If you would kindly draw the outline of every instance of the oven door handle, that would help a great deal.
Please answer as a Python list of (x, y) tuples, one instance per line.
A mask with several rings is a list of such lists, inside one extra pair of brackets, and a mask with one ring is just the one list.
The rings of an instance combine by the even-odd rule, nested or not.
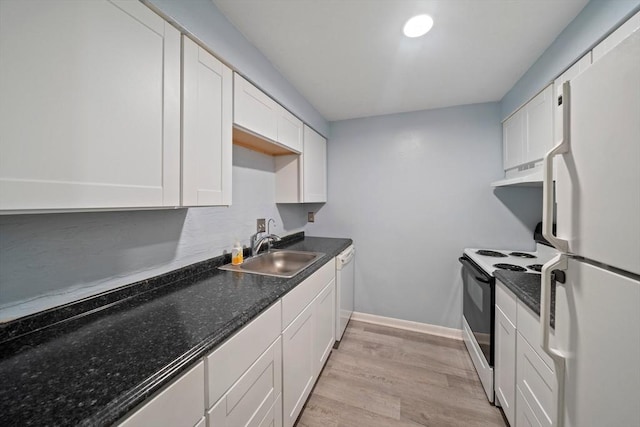
[(478, 281), (486, 284), (490, 284), (490, 279), (486, 278), (486, 275), (479, 271), (478, 270), (469, 260), (463, 257), (459, 257), (459, 261), (466, 267), (470, 269), (470, 270), (474, 272), (474, 278)]

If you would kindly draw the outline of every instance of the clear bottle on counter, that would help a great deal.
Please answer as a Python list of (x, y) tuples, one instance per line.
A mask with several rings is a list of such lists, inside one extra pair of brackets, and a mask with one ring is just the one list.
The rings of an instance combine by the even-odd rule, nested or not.
[(232, 249), (232, 264), (235, 265), (239, 265), (243, 263), (243, 250), (242, 246), (239, 241), (236, 241)]

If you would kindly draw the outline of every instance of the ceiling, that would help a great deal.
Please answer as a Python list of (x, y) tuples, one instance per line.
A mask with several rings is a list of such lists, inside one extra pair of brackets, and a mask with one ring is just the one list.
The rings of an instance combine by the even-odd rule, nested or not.
[[(216, 5), (243, 35), (257, 47), (299, 92), (329, 121), (500, 100), (588, 2), (588, 0), (285, 0), (212, 0)], [(435, 22), (432, 30), (423, 37), (409, 39), (402, 34), (402, 27), (409, 17), (424, 13), (430, 14)]]

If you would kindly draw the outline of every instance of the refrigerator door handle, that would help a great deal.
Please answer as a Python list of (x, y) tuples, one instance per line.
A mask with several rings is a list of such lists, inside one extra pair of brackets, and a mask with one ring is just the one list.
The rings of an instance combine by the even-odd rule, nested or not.
[(543, 162), (543, 206), (542, 233), (545, 239), (561, 252), (568, 252), (568, 242), (553, 235), (553, 205), (554, 201), (553, 182), (553, 158), (557, 155), (567, 153), (570, 147), (570, 89), (569, 82), (564, 82), (562, 88), (563, 110), (563, 136), (556, 146), (545, 155)]
[(551, 357), (554, 362), (555, 372), (558, 384), (557, 393), (556, 421), (553, 425), (559, 427), (563, 427), (564, 417), (564, 376), (565, 358), (563, 354), (556, 349), (552, 348), (549, 343), (550, 331), (551, 284), (552, 280), (552, 275), (554, 270), (565, 270), (568, 268), (567, 255), (562, 253), (557, 255), (543, 266), (541, 273), (542, 278), (541, 283), (541, 290), (540, 313), (541, 349)]

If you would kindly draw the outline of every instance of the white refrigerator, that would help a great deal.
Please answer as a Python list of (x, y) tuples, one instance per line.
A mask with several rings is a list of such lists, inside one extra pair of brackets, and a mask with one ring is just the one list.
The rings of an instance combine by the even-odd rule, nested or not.
[[(554, 359), (558, 390), (556, 419), (552, 425), (577, 427), (600, 426), (640, 426), (640, 31), (636, 31), (577, 77), (563, 86), (563, 138), (545, 158), (543, 234), (561, 253), (543, 267), (541, 317), (542, 348)], [(555, 329), (549, 327), (551, 274), (556, 280)], [(555, 215), (557, 223), (557, 236), (551, 233)], [(557, 175), (553, 186), (553, 166), (555, 156)]]

